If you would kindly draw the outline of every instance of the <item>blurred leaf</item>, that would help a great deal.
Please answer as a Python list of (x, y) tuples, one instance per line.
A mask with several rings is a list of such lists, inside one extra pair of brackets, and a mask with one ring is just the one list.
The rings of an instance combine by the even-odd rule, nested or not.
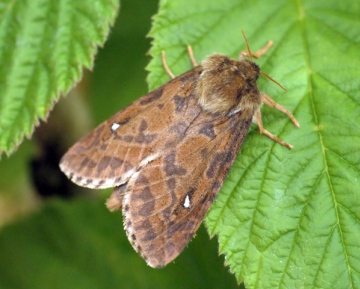
[(55, 201), (45, 207), (38, 213), (14, 225), (3, 228), (0, 237), (0, 288), (34, 288), (38, 289), (47, 288), (142, 288), (238, 288), (234, 279), (222, 265), (222, 260), (216, 256), (217, 241), (209, 242), (207, 234), (203, 229), (199, 231), (196, 241), (190, 243), (189, 247), (183, 255), (164, 269), (158, 270), (148, 267), (144, 261), (132, 248), (126, 237), (123, 227), (120, 213), (110, 214), (102, 202), (95, 202), (87, 201), (68, 203), (60, 201)]
[(263, 107), (264, 127), (283, 140), (294, 145), (294, 150), (288, 150), (258, 133), (255, 125), (251, 130), (225, 183), (206, 219), (210, 234), (219, 236), (220, 252), (226, 255), (226, 263), (235, 274), (239, 282), (244, 281), (247, 288), (359, 288), (360, 244), (358, 240), (360, 231), (360, 91), (359, 69), (360, 65), (360, 2), (326, 0), (297, 2), (282, 0), (268, 2), (231, 0), (221, 1), (197, 1), (180, 0), (176, 1), (162, 1), (150, 35), (154, 38), (151, 54), (154, 58), (147, 67), (150, 73), (148, 78), (151, 90), (170, 79), (165, 73), (160, 60), (161, 51), (166, 51), (168, 67), (177, 75), (192, 67), (185, 46), (190, 44), (198, 61), (213, 52), (221, 52), (235, 58), (246, 47), (239, 31), (244, 30), (253, 51), (262, 48), (268, 40), (273, 40), (275, 44), (258, 62), (262, 70), (285, 86), (289, 90), (286, 94), (266, 79), (259, 80), (259, 88), (294, 113), (301, 125), (300, 129), (295, 129), (289, 119), (278, 111)]
[(31, 180), (29, 177), (29, 164), (28, 166), (29, 159), (34, 155), (34, 145), (27, 141), (24, 142), (24, 143), (15, 155), (13, 155), (11, 159), (5, 158), (1, 160), (0, 165), (0, 231), (2, 226), (15, 218), (21, 214), (24, 214), (31, 211), (38, 206), (39, 202), (38, 198), (34, 195), (33, 188), (31, 185)]
[(151, 16), (156, 13), (158, 6), (158, 0), (149, 0), (145, 2), (140, 0), (126, 0), (122, 2), (121, 13), (118, 18), (104, 49), (100, 51), (95, 60), (95, 68), (91, 75), (89, 91), (92, 113), (96, 121), (94, 125), (103, 121), (141, 96), (147, 93), (146, 73), (145, 68), (150, 58), (147, 52), (150, 46), (150, 39), (146, 37), (151, 25)]
[(21, 0), (11, 1), (7, 0), (0, 3), (0, 155), (4, 152), (10, 154), (20, 143), (24, 136), (30, 137), (40, 118), (44, 120), (61, 93), (65, 94), (80, 78), (84, 67), (90, 68), (98, 46), (103, 44), (109, 32), (109, 26), (114, 22), (118, 9), (118, 0), (104, 0), (88, 1), (84, 0), (70, 1), (35, 0), (31, 1)]

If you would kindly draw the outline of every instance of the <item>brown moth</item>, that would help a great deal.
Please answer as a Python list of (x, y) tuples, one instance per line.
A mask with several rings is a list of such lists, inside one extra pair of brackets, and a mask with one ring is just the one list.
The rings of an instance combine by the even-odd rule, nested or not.
[[(111, 211), (122, 209), (124, 225), (129, 241), (151, 267), (161, 268), (176, 258), (195, 234), (221, 186), (239, 150), (253, 120), (257, 122), (260, 132), (287, 147), (291, 147), (264, 129), (261, 120), (260, 107), (263, 102), (282, 111), (289, 116), (296, 126), (300, 126), (292, 114), (258, 89), (256, 82), (261, 72), (258, 66), (251, 60), (251, 56), (260, 56), (271, 46), (270, 42), (264, 49), (254, 53), (242, 53), (237, 61), (221, 54), (210, 55), (197, 66), (139, 99), (98, 126), (95, 130), (79, 141), (64, 155), (60, 163), (60, 168), (72, 181), (81, 186), (98, 189), (114, 187), (113, 192), (106, 204)], [(196, 64), (189, 49), (191, 60)], [(245, 55), (249, 56), (250, 60), (245, 59)], [(168, 69), (164, 60), (165, 69)]]

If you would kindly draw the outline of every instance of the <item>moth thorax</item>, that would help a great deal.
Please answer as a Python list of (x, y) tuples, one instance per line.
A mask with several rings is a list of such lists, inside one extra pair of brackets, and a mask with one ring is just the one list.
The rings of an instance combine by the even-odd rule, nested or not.
[(255, 63), (248, 60), (235, 60), (223, 55), (215, 54), (206, 58), (201, 64), (202, 71), (198, 80), (195, 92), (200, 105), (206, 110), (212, 113), (227, 113), (234, 110), (238, 111), (249, 110), (250, 115), (261, 106), (261, 96), (256, 84), (258, 78), (260, 73), (260, 69)]

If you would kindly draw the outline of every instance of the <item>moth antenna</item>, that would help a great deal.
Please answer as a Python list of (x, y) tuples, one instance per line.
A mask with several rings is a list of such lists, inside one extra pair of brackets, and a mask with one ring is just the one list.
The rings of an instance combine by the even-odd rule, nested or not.
[(244, 38), (245, 42), (248, 52), (249, 57), (252, 62), (252, 54), (249, 46), (248, 41), (243, 30), (241, 30), (242, 34)]
[(282, 89), (287, 92), (287, 90), (279, 83), (275, 80), (265, 73), (261, 71), (260, 70), (260, 74), (264, 76), (271, 81), (276, 84)]
[[(264, 54), (273, 44), (272, 40), (271, 42), (270, 40), (267, 45), (261, 50), (256, 53), (257, 54), (259, 54), (256, 58), (260, 57), (260, 55)], [(279, 87), (285, 91), (287, 91), (282, 85), (273, 79), (268, 75), (263, 72), (260, 72), (260, 74), (261, 74), (267, 78), (271, 81), (278, 85)], [(248, 41), (242, 29), (241, 31), (242, 33), (246, 44), (250, 60), (252, 61), (252, 54), (249, 46)]]

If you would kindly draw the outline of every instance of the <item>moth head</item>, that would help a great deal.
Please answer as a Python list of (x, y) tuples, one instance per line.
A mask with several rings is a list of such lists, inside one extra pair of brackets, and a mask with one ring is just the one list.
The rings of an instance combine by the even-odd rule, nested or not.
[(256, 82), (260, 74), (260, 69), (256, 63), (246, 59), (235, 60), (223, 55), (217, 54), (213, 54), (206, 58), (201, 64), (202, 71), (199, 77), (196, 88), (195, 93), (198, 98), (199, 104), (206, 110), (212, 113), (227, 113), (234, 110), (238, 111), (245, 110), (255, 111), (261, 104), (261, 97)]

